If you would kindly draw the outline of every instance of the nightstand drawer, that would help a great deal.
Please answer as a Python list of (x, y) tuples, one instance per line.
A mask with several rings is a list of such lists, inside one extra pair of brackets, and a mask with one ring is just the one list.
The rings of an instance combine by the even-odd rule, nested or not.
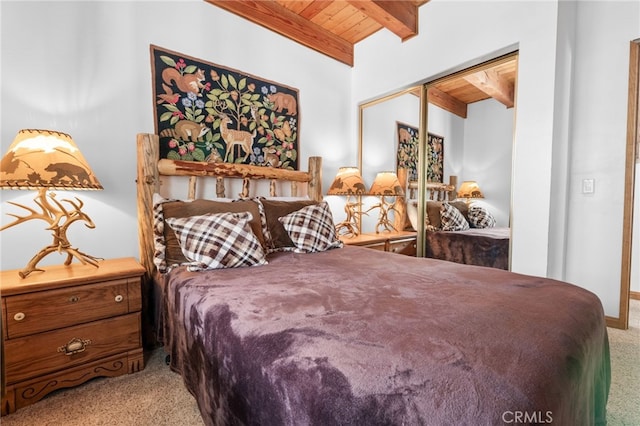
[(127, 315), (19, 338), (5, 341), (5, 362), (7, 385), (34, 377), (79, 365), (108, 356), (140, 348), (141, 344), (140, 323), (140, 313), (136, 313)]
[(7, 335), (9, 339), (96, 320), (135, 311), (140, 309), (140, 279), (120, 279), (94, 284), (9, 296), (4, 299), (6, 309)]
[(412, 256), (416, 256), (417, 247), (416, 246), (416, 239), (412, 237), (412, 239), (391, 241), (390, 244), (389, 251), (394, 253), (407, 255)]

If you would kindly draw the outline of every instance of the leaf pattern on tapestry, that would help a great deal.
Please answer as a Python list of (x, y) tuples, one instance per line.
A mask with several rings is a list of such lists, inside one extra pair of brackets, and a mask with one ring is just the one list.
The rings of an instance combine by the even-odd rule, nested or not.
[(238, 163), (297, 170), (299, 147), (299, 107), (297, 90), (217, 65), (152, 46), (156, 117), (156, 132), (160, 137), (160, 157), (178, 160)]

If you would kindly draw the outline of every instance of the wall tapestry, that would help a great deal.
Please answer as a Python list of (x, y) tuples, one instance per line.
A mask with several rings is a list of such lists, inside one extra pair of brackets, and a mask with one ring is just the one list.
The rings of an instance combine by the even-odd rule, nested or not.
[(427, 165), (427, 182), (443, 182), (444, 156), (444, 152), (443, 148), (444, 144), (444, 137), (430, 133), (428, 133), (427, 142), (427, 156), (428, 160)]
[(160, 136), (160, 157), (178, 160), (238, 163), (298, 170), (299, 134), (300, 121), (298, 97), (298, 90), (284, 85), (265, 80), (255, 76), (151, 45), (151, 57), (154, 103), (155, 132)]
[[(396, 120), (397, 134), (397, 168), (403, 168), (407, 169), (407, 181), (418, 181), (418, 172), (419, 128), (397, 121)], [(443, 182), (443, 172), (444, 164), (443, 153), (444, 137), (437, 135), (428, 132), (427, 141), (427, 182)]]

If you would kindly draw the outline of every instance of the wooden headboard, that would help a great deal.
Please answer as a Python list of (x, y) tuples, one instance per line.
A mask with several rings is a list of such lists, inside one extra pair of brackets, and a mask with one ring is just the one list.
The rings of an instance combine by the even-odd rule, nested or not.
[[(154, 254), (153, 211), (153, 194), (157, 193), (169, 197), (161, 191), (161, 176), (188, 176), (188, 199), (195, 199), (199, 179), (207, 178), (216, 180), (216, 196), (211, 198), (226, 198), (225, 179), (242, 179), (242, 190), (239, 197), (249, 198), (251, 181), (269, 180), (269, 195), (271, 197), (288, 195), (294, 197), (298, 196), (298, 184), (303, 183), (307, 184), (307, 196), (311, 199), (318, 201), (322, 200), (322, 157), (310, 157), (308, 171), (296, 171), (266, 167), (227, 163), (213, 163), (159, 159), (159, 137), (154, 134), (137, 134), (137, 196), (140, 261), (147, 271), (148, 277), (152, 276), (155, 266), (153, 262)], [(277, 181), (290, 182), (291, 194), (276, 194)]]

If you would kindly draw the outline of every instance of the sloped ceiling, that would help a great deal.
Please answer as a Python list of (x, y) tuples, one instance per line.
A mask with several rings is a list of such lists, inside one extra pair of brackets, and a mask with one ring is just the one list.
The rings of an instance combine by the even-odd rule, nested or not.
[(276, 32), (280, 34), (353, 67), (353, 45), (381, 29), (386, 28), (404, 41), (418, 34), (418, 8), (429, 0), (397, 0), (389, 1), (366, 0), (204, 0), (210, 3)]
[[(419, 8), (430, 0), (393, 0), (389, 1), (373, 0), (204, 0), (207, 2), (280, 34), (292, 40), (326, 55), (350, 66), (354, 65), (354, 45), (367, 37), (384, 28), (390, 31), (404, 41), (418, 34), (418, 22)], [(517, 60), (497, 61), (495, 66), (487, 67), (460, 77), (446, 80), (431, 88), (429, 94), (430, 102), (459, 116), (466, 118), (466, 104), (493, 97), (508, 108), (514, 105), (514, 86), (517, 73)]]

